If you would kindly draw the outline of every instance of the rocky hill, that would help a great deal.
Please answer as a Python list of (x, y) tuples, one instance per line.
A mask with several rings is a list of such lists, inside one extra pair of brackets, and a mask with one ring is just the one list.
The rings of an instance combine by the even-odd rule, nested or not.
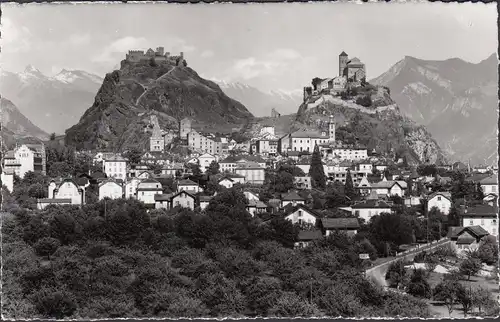
[(286, 92), (278, 90), (264, 91), (252, 86), (238, 82), (215, 81), (224, 92), (228, 96), (242, 103), (257, 117), (266, 117), (271, 115), (271, 111), (273, 108), (283, 115), (292, 113), (296, 111), (296, 107), (302, 102), (302, 91)]
[(47, 133), (62, 133), (70, 126), (76, 123), (86, 109), (92, 102), (99, 87), (102, 83), (102, 78), (87, 72), (75, 70), (63, 70), (53, 77), (47, 76), (29, 64), (22, 73), (14, 73), (3, 70), (0, 73), (0, 94), (12, 100), (24, 115)]
[(153, 64), (149, 62), (131, 63), (123, 60), (120, 69), (106, 75), (102, 85), (95, 98), (94, 104), (84, 113), (79, 122), (66, 131), (65, 142), (78, 148), (90, 148), (122, 150), (137, 144), (145, 145), (150, 135), (144, 132), (144, 127), (148, 124), (151, 113), (157, 115), (159, 123), (162, 128), (177, 128), (179, 120), (185, 117), (189, 117), (193, 119), (194, 126), (207, 131), (230, 132), (235, 128), (239, 129), (254, 117), (242, 104), (226, 96), (214, 82), (203, 79), (192, 69), (188, 67), (171, 65), (167, 63)]
[(447, 154), (453, 159), (465, 161), (471, 159), (472, 164), (496, 162), (497, 157), (498, 83), (498, 59), (494, 54), (477, 64), (469, 63), (457, 58), (440, 61), (423, 60), (408, 56), (397, 63), (386, 72), (370, 82), (377, 85), (383, 85), (390, 88), (391, 95), (401, 110), (403, 114), (426, 127)]
[(327, 123), (330, 115), (334, 116), (337, 128), (336, 132), (337, 140), (351, 144), (358, 143), (383, 153), (392, 153), (396, 156), (405, 156), (410, 164), (418, 164), (422, 162), (442, 162), (445, 158), (439, 146), (425, 128), (417, 124), (401, 114), (397, 105), (393, 102), (387, 89), (368, 85), (365, 89), (360, 89), (358, 95), (371, 95), (372, 105), (367, 107), (355, 103), (357, 96), (346, 100), (326, 94), (312, 97), (300, 106), (294, 120), (289, 122), (286, 116), (276, 119), (268, 118), (260, 120), (249, 132), (257, 132), (259, 128), (270, 123), (288, 124), (287, 132), (302, 129), (327, 129)]
[(31, 137), (37, 138), (41, 140), (47, 140), (50, 136), (35, 125), (19, 111), (17, 107), (9, 100), (2, 97), (0, 100), (0, 119), (2, 127), (1, 135), (4, 144), (8, 146), (12, 145), (16, 139)]

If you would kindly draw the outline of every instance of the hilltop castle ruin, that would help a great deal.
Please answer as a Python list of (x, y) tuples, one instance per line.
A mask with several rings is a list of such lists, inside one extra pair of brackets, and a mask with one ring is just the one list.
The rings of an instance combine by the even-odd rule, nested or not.
[(339, 55), (338, 72), (338, 76), (330, 78), (320, 79), (322, 78), (315, 78), (311, 81), (313, 86), (304, 87), (303, 97), (304, 101), (313, 95), (317, 95), (324, 92), (334, 95), (339, 95), (346, 90), (348, 86), (359, 86), (366, 78), (366, 69), (365, 64), (356, 57), (349, 59), (349, 57), (344, 51)]
[(182, 51), (178, 56), (173, 55), (169, 52), (164, 52), (164, 47), (157, 47), (155, 52), (151, 47), (145, 52), (141, 50), (130, 50), (126, 56), (126, 61), (131, 62), (135, 62), (148, 61), (152, 59), (157, 63), (162, 62), (168, 62), (175, 65), (180, 66), (185, 63), (184, 54)]

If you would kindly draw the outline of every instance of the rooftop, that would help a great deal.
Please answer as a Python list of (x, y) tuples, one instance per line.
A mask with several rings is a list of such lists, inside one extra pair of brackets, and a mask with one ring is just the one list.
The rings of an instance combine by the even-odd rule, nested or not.
[(322, 218), (321, 220), (322, 226), (326, 229), (357, 229), (360, 227), (359, 222), (357, 218)]

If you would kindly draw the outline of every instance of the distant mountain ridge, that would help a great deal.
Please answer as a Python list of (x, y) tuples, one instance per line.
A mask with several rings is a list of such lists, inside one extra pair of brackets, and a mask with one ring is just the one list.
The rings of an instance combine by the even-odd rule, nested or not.
[(369, 82), (373, 84), (386, 86), (390, 89), (391, 95), (403, 113), (418, 123), (426, 126), (446, 153), (453, 159), (464, 161), (470, 160), (475, 164), (496, 162), (497, 154), (497, 146), (490, 142), (496, 142), (498, 118), (498, 61), (495, 53), (477, 64), (470, 63), (458, 58), (454, 58), (440, 61), (423, 60), (407, 56), (393, 66), (385, 73)]
[(28, 65), (23, 72), (13, 73), (4, 70), (0, 71), (0, 94), (10, 99), (28, 119), (46, 132), (64, 133), (65, 129), (75, 123), (92, 102), (103, 79), (96, 75), (84, 71), (64, 69), (53, 77), (46, 76), (32, 65)]
[(9, 100), (3, 97), (0, 100), (0, 119), (2, 127), (1, 135), (4, 143), (8, 146), (12, 145), (16, 139), (29, 137), (33, 137), (42, 140), (47, 140), (50, 136), (35, 125), (21, 113), (15, 105)]
[(150, 135), (143, 130), (148, 126), (151, 115), (156, 115), (162, 129), (177, 129), (179, 120), (185, 117), (193, 119), (193, 127), (204, 131), (221, 132), (231, 132), (234, 128), (239, 129), (251, 120), (254, 116), (242, 104), (226, 95), (216, 83), (202, 78), (190, 67), (162, 63), (154, 64), (148, 61), (133, 63), (123, 60), (120, 69), (106, 75), (102, 85), (95, 97), (94, 101), (77, 123), (66, 131), (65, 143), (80, 149), (111, 149), (119, 151), (135, 146), (147, 147)]
[(257, 117), (263, 117), (270, 116), (273, 108), (278, 112), (284, 115), (296, 112), (296, 108), (302, 101), (302, 90), (287, 92), (280, 90), (272, 90), (267, 92), (252, 86), (238, 82), (227, 82), (219, 80), (213, 80), (224, 92), (228, 96), (240, 102), (244, 105)]

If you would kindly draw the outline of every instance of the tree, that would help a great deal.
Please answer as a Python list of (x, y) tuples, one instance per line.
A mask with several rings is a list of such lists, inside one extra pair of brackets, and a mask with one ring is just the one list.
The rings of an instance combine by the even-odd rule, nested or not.
[(309, 173), (311, 177), (311, 183), (314, 188), (325, 189), (326, 185), (326, 179), (323, 165), (318, 145), (315, 145), (314, 151), (312, 155), (310, 168)]
[(425, 271), (422, 269), (414, 269), (408, 286), (408, 293), (412, 295), (417, 297), (430, 298), (432, 292), (431, 288), (429, 284), (425, 278)]
[(461, 285), (456, 281), (446, 280), (448, 281), (443, 281), (438, 284), (433, 291), (433, 296), (434, 300), (440, 301), (444, 303), (448, 310), (450, 316), (453, 311), (453, 305), (457, 302), (458, 298), (457, 290)]
[(72, 296), (69, 293), (56, 290), (45, 289), (35, 294), (35, 305), (37, 310), (43, 317), (47, 318), (51, 318), (62, 319), (65, 317), (71, 316), (76, 310), (76, 305), (73, 300)]
[(55, 137), (56, 137), (55, 133), (51, 133), (50, 136), (49, 140), (51, 141), (55, 141)]
[(372, 100), (370, 95), (363, 95), (365, 96), (358, 97), (356, 100), (356, 104), (366, 107), (370, 107), (372, 104)]
[(49, 237), (45, 237), (37, 241), (34, 246), (35, 252), (40, 256), (46, 256), (50, 261), (50, 256), (57, 250), (60, 245), (60, 243), (57, 239)]
[(136, 147), (132, 147), (131, 149), (124, 153), (124, 157), (128, 159), (131, 164), (140, 164), (143, 152), (143, 151)]
[(476, 275), (481, 269), (482, 266), (480, 260), (476, 258), (469, 257), (465, 259), (464, 259), (460, 265), (459, 268), (460, 273), (468, 277), (468, 281), (472, 275)]
[(270, 309), (271, 314), (275, 316), (288, 318), (293, 317), (307, 317), (318, 316), (319, 311), (315, 304), (306, 301), (294, 293), (288, 292), (283, 294), (277, 301), (275, 305)]
[(483, 309), (489, 306), (493, 302), (494, 302), (491, 291), (481, 286), (476, 287), (478, 288), (473, 289), (471, 294), (472, 296), (472, 305), (478, 308), (479, 312), (481, 313)]
[(493, 265), (493, 264), (498, 262), (498, 246), (496, 240), (494, 236), (487, 236), (479, 247), (478, 250), (478, 255), (482, 262), (486, 263), (488, 265)]
[(471, 309), (473, 304), (473, 297), (472, 290), (471, 288), (467, 288), (461, 284), (459, 282), (456, 286), (456, 291), (458, 302), (463, 305), (462, 306), (464, 314), (464, 318)]
[(346, 176), (345, 189), (345, 195), (351, 199), (352, 199), (355, 197), (356, 193), (356, 191), (354, 187), (350, 171), (348, 168)]
[(210, 175), (215, 175), (220, 173), (220, 168), (219, 163), (214, 160), (215, 161), (212, 161), (206, 171), (207, 174)]

